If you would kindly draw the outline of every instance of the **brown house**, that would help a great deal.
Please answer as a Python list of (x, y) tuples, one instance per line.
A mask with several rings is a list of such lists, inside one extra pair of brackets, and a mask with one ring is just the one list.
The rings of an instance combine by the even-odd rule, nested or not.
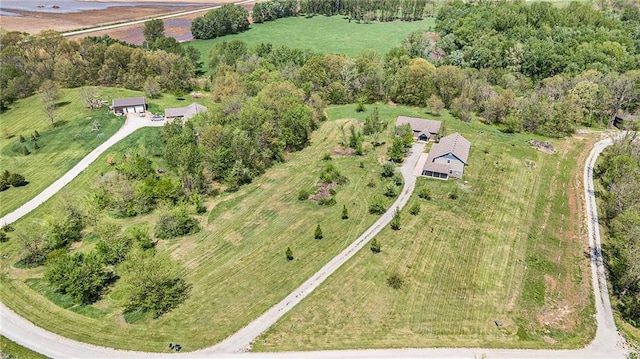
[(175, 108), (169, 108), (165, 109), (165, 118), (168, 120), (178, 118), (182, 118), (183, 123), (195, 115), (199, 113), (207, 112), (208, 108), (195, 102), (190, 105), (185, 107)]
[(437, 143), (432, 146), (422, 171), (422, 176), (437, 178), (446, 180), (450, 177), (459, 178), (463, 177), (464, 168), (467, 164), (471, 143), (458, 133), (444, 137)]
[(130, 98), (114, 99), (112, 103), (112, 109), (116, 114), (139, 113), (146, 111), (146, 105), (144, 97), (133, 97), (135, 98)]
[(413, 132), (414, 138), (419, 141), (423, 141), (427, 142), (436, 139), (441, 128), (441, 122), (432, 120), (402, 116), (399, 116), (396, 123), (396, 127), (402, 126), (408, 124), (411, 128)]

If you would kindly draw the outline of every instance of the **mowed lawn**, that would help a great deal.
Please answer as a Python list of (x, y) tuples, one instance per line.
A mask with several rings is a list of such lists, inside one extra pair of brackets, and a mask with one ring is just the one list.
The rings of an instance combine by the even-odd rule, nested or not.
[[(10, 254), (9, 258), (0, 259), (6, 278), (0, 282), (0, 299), (7, 305), (39, 326), (68, 337), (86, 342), (120, 348), (153, 351), (166, 351), (169, 342), (180, 343), (185, 352), (213, 345), (241, 328), (283, 298), (354, 240), (379, 217), (368, 213), (369, 200), (375, 194), (382, 194), (389, 180), (382, 180), (380, 162), (385, 156), (387, 146), (374, 148), (365, 144), (366, 155), (361, 157), (334, 155), (332, 161), (350, 182), (337, 190), (337, 205), (329, 207), (320, 206), (310, 201), (298, 201), (299, 189), (313, 187), (327, 162), (322, 159), (325, 154), (339, 148), (338, 142), (342, 136), (340, 126), (348, 126), (356, 121), (347, 119), (326, 121), (312, 134), (310, 146), (299, 152), (289, 155), (286, 162), (277, 164), (252, 183), (231, 194), (224, 194), (208, 202), (211, 211), (200, 219), (205, 229), (194, 236), (159, 242), (158, 249), (167, 251), (185, 265), (187, 281), (193, 284), (191, 296), (186, 302), (170, 313), (157, 320), (143, 318), (132, 324), (126, 323), (120, 310), (119, 284), (115, 285), (100, 301), (89, 307), (65, 309), (65, 300), (50, 293), (36, 279), (42, 276), (43, 268), (25, 270), (11, 267), (19, 258), (15, 239), (0, 245), (0, 252)], [(101, 174), (110, 171), (105, 159), (110, 155), (119, 158), (123, 152), (139, 152), (153, 157), (161, 152), (160, 129), (141, 129), (109, 150), (62, 192), (16, 225), (16, 231), (28, 229), (41, 220), (46, 213), (53, 213), (61, 201), (87, 198), (88, 190)], [(421, 113), (409, 108), (399, 107), (381, 111), (381, 118), (393, 123), (397, 114), (416, 115)], [(117, 221), (125, 226), (134, 223), (148, 223), (152, 229), (158, 217), (157, 212), (146, 216)], [(325, 239), (313, 239), (314, 229), (320, 223)], [(295, 259), (289, 263), (285, 257), (286, 247), (291, 247)], [(350, 218), (344, 221), (340, 219), (343, 205), (347, 206)], [(359, 116), (352, 107), (340, 109), (351, 117)], [(78, 250), (91, 249), (92, 243), (83, 243)], [(389, 143), (391, 128), (382, 138)], [(393, 199), (385, 199), (388, 206)]]
[[(1, 114), (0, 131), (0, 171), (18, 172), (24, 176), (29, 184), (23, 187), (13, 188), (0, 192), (0, 216), (4, 216), (34, 197), (69, 170), (85, 156), (115, 133), (122, 125), (125, 119), (111, 114), (108, 110), (108, 106), (93, 110), (88, 110), (82, 97), (80, 88), (62, 90), (56, 113), (56, 121), (60, 124), (54, 128), (46, 118), (40, 98), (36, 95), (17, 101)], [(149, 111), (162, 113), (164, 108), (185, 106), (191, 103), (193, 99), (177, 100), (174, 96), (166, 95), (159, 99), (147, 100)], [(97, 96), (110, 104), (113, 98), (144, 96), (141, 92), (112, 88), (99, 88)], [(41, 148), (36, 150), (30, 136), (37, 130), (41, 137), (36, 141)], [(208, 98), (202, 98), (194, 101), (208, 105)], [(22, 151), (23, 144), (31, 153), (25, 157)], [(20, 134), (27, 140), (21, 144), (19, 138)], [(99, 125), (99, 130), (94, 130), (94, 121)]]
[(10, 340), (3, 336), (0, 336), (0, 357), (4, 358), (27, 359), (46, 359), (47, 357), (32, 351)]
[(252, 24), (249, 30), (239, 34), (231, 35), (209, 40), (196, 40), (183, 43), (187, 45), (192, 45), (200, 51), (206, 68), (210, 51), (216, 43), (234, 40), (241, 40), (245, 42), (251, 47), (263, 43), (270, 43), (274, 45), (283, 45), (291, 48), (308, 49), (321, 54), (343, 54), (353, 57), (357, 56), (364, 50), (376, 50), (381, 56), (392, 48), (402, 45), (402, 40), (412, 32), (418, 30), (431, 30), (435, 25), (435, 18), (428, 18), (414, 22), (404, 22), (400, 21), (388, 22), (372, 22), (368, 24), (351, 22), (341, 16), (316, 16), (311, 18), (301, 17), (286, 18), (264, 23)]
[[(377, 236), (383, 251), (375, 255), (366, 247), (274, 326), (256, 340), (253, 351), (268, 351), (408, 347), (449, 347), (574, 348), (587, 344), (595, 333), (589, 264), (585, 254), (581, 175), (585, 157), (593, 140), (577, 138), (550, 141), (559, 151), (553, 155), (532, 149), (527, 142), (533, 135), (507, 135), (474, 121), (470, 124), (448, 119), (445, 126), (448, 134), (458, 130), (472, 142), (472, 148), (463, 181), (418, 180), (416, 191), (401, 214), (402, 230), (394, 231), (387, 227)], [(405, 280), (401, 290), (390, 289), (385, 280), (393, 273), (397, 273)], [(424, 186), (432, 191), (431, 201), (419, 199), (416, 194)], [(415, 202), (421, 205), (420, 215), (414, 216), (407, 211)], [(457, 194), (457, 199), (450, 199), (451, 192)], [(499, 328), (494, 321), (501, 321)]]

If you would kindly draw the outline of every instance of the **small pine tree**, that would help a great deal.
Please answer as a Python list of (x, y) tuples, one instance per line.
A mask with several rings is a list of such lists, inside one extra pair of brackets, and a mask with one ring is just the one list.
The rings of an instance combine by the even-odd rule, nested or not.
[(401, 229), (400, 218), (400, 213), (398, 209), (397, 207), (390, 223), (391, 228), (394, 230), (399, 230)]
[(381, 246), (379, 242), (375, 237), (370, 244), (370, 249), (374, 254), (382, 252), (381, 251)]
[(420, 212), (420, 205), (419, 203), (415, 203), (409, 210), (410, 214), (415, 216), (419, 214)]
[(22, 151), (23, 155), (26, 156), (30, 154), (30, 152), (26, 146), (23, 146)]
[(37, 138), (34, 133), (33, 135), (32, 133), (31, 137), (31, 141), (33, 142), (37, 141)]
[(34, 130), (33, 136), (36, 138), (40, 138), (40, 135), (38, 131), (36, 130)]
[(418, 192), (418, 197), (422, 199), (429, 200), (431, 199), (431, 193), (430, 189), (422, 187)]
[(19, 141), (20, 143), (24, 143), (26, 141), (23, 135), (19, 135)]
[(347, 211), (346, 205), (343, 205), (343, 208), (341, 217), (344, 221), (345, 220), (349, 218), (348, 213), (348, 209)]
[(291, 251), (290, 247), (287, 247), (287, 249), (285, 253), (287, 260), (290, 261), (294, 259), (292, 249)]
[(385, 187), (385, 191), (384, 195), (390, 198), (395, 197), (397, 194), (397, 189), (396, 185), (392, 182)]
[(396, 290), (401, 289), (404, 284), (404, 281), (400, 275), (396, 273), (393, 274), (387, 278), (387, 282), (388, 286)]
[(10, 239), (9, 238), (5, 232), (4, 231), (0, 231), (0, 242), (6, 242)]
[(37, 141), (34, 141), (34, 149), (36, 150), (40, 149), (40, 146)]
[(315, 230), (314, 237), (314, 238), (318, 240), (323, 238), (323, 234), (320, 225), (318, 224)]

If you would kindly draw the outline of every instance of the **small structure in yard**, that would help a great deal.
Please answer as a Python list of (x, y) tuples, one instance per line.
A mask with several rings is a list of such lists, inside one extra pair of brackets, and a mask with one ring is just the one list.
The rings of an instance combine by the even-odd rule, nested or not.
[(437, 143), (433, 145), (428, 155), (422, 171), (422, 176), (430, 177), (447, 180), (449, 177), (460, 178), (463, 176), (464, 168), (467, 164), (471, 143), (461, 135), (456, 133), (451, 135), (444, 137)]
[(616, 115), (614, 119), (613, 125), (617, 128), (622, 130), (633, 129), (640, 126), (640, 115)]
[(440, 132), (441, 126), (441, 122), (439, 121), (417, 118), (403, 116), (399, 116), (396, 123), (396, 127), (402, 126), (408, 124), (412, 129), (414, 138), (419, 141), (423, 141), (427, 142), (431, 140), (435, 140)]
[(146, 111), (147, 105), (146, 105), (144, 97), (133, 97), (135, 98), (129, 98), (115, 99), (112, 101), (112, 105), (111, 109), (117, 114), (140, 113)]
[(165, 109), (165, 118), (168, 120), (172, 120), (177, 118), (181, 118), (183, 123), (184, 123), (196, 114), (206, 112), (208, 111), (207, 107), (194, 102), (194, 103), (185, 107), (173, 108), (169, 108)]

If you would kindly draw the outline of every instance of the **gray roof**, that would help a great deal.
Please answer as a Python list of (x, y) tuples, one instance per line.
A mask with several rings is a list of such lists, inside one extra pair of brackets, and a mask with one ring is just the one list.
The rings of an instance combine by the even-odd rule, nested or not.
[(431, 134), (437, 134), (440, 130), (441, 126), (441, 122), (439, 121), (417, 118), (403, 116), (399, 116), (396, 123), (396, 126), (401, 126), (405, 124), (409, 124), (414, 132), (417, 132)]
[(181, 117), (185, 120), (187, 120), (193, 116), (198, 113), (207, 112), (208, 108), (195, 102), (185, 107), (175, 108), (169, 108), (165, 109), (165, 118), (172, 118)]
[(426, 170), (434, 172), (443, 173), (448, 173), (450, 166), (446, 164), (430, 162), (426, 162), (422, 170)]
[(145, 101), (144, 97), (134, 97), (132, 98), (131, 98), (114, 99), (112, 103), (113, 107), (128, 107), (132, 106), (145, 105)]
[(442, 137), (440, 141), (432, 146), (427, 158), (425, 165), (425, 170), (437, 158), (447, 154), (451, 153), (465, 164), (467, 163), (471, 144), (468, 140), (458, 133)]

